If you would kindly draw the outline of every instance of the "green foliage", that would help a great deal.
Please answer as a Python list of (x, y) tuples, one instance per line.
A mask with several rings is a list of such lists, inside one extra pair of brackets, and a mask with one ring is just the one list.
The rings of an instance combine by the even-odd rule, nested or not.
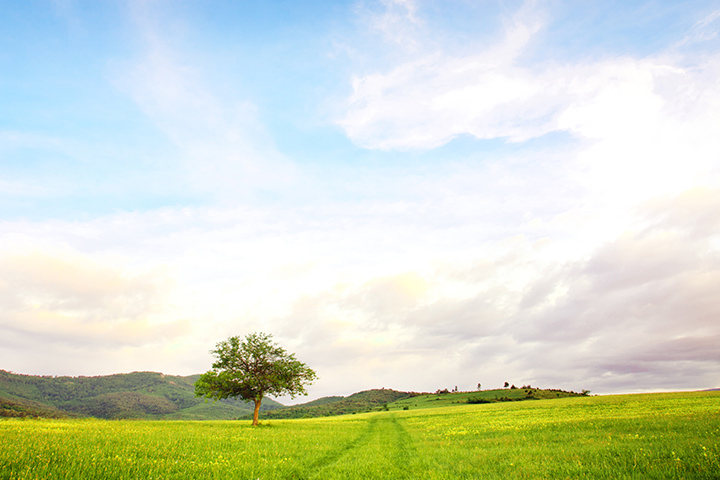
[(110, 480), (126, 478), (212, 478), (216, 480), (246, 478), (327, 479), (332, 480), (420, 478), (433, 480), (466, 479), (577, 478), (610, 479), (663, 479), (667, 478), (716, 479), (720, 466), (720, 419), (717, 408), (720, 392), (696, 392), (692, 393), (570, 397), (549, 401), (495, 403), (491, 405), (457, 405), (441, 408), (415, 409), (304, 420), (274, 420), (260, 428), (223, 421), (200, 422), (4, 419), (0, 423), (0, 478), (16, 479), (55, 478), (76, 479), (101, 478)]
[(134, 392), (116, 392), (97, 396), (90, 399), (85, 403), (80, 411), (85, 415), (101, 418), (117, 419), (140, 418), (150, 418), (177, 412), (180, 407), (163, 396), (156, 396)]
[[(0, 370), (0, 396), (5, 406), (0, 407), (0, 416), (39, 416), (52, 418), (60, 416), (91, 416), (99, 418), (192, 419), (230, 419), (240, 417), (253, 411), (249, 403), (237, 400), (225, 400), (209, 405), (194, 396), (194, 383), (200, 375), (186, 377), (165, 375), (153, 372), (140, 372), (92, 377), (62, 377), (19, 375)], [(281, 404), (268, 399), (263, 409), (283, 408)]]
[(68, 414), (53, 407), (29, 400), (4, 398), (0, 398), (0, 417), (32, 417), (55, 418), (67, 418)]
[(488, 399), (482, 398), (470, 398), (466, 400), (468, 404), (478, 404), (491, 403), (492, 401)]
[(258, 410), (265, 395), (275, 396), (289, 394), (292, 399), (295, 395), (306, 394), (305, 385), (312, 383), (317, 377), (315, 372), (272, 341), (272, 336), (264, 333), (251, 333), (242, 340), (235, 335), (227, 340), (219, 342), (212, 352), (216, 357), (211, 370), (202, 375), (195, 384), (195, 395), (215, 399), (238, 398), (255, 401), (255, 410), (253, 420), (255, 426), (258, 422)]

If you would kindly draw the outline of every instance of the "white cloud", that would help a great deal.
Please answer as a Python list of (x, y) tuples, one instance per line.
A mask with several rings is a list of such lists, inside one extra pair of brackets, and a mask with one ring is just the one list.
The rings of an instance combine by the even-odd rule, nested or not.
[[(385, 149), (428, 149), (442, 145), (458, 135), (468, 133), (481, 138), (510, 137), (517, 141), (546, 133), (550, 129), (547, 125), (548, 108), (558, 102), (553, 98), (559, 94), (560, 85), (550, 85), (535, 78), (532, 71), (515, 67), (517, 57), (539, 28), (538, 22), (522, 11), (508, 28), (502, 41), (480, 53), (464, 57), (454, 57), (439, 53), (427, 55), (395, 67), (389, 72), (358, 76), (353, 79), (353, 95), (348, 101), (348, 113), (338, 122), (353, 141), (365, 147)], [(522, 125), (516, 125), (518, 116), (524, 119)]]
[(190, 332), (190, 324), (186, 318), (167, 316), (166, 294), (170, 287), (167, 277), (162, 271), (142, 271), (117, 265), (114, 258), (97, 259), (64, 249), (39, 250), (25, 246), (5, 250), (0, 262), (0, 361), (5, 367), (18, 371), (31, 369), (49, 374), (61, 374), (68, 371), (77, 374), (108, 373), (108, 364), (118, 351), (128, 356), (122, 362), (123, 367), (135, 370), (167, 365), (167, 360), (158, 360), (157, 352), (168, 344), (178, 342)]
[(507, 24), (504, 37), (494, 45), (478, 45), (475, 52), (458, 55), (436, 50), (388, 68), (384, 72), (358, 75), (353, 78), (353, 94), (348, 100), (346, 112), (338, 122), (352, 141), (365, 148), (388, 150), (427, 150), (441, 146), (462, 134), (481, 139), (501, 138), (511, 142), (521, 142), (553, 132), (567, 132), (580, 140), (579, 150), (558, 144), (558, 148), (577, 155), (579, 169), (577, 181), (604, 202), (622, 206), (665, 192), (677, 192), (691, 187), (697, 182), (713, 182), (717, 175), (717, 131), (720, 91), (717, 86), (718, 58), (713, 54), (695, 55), (677, 48), (646, 58), (620, 57), (578, 61), (533, 63), (530, 47), (543, 26), (538, 19), (545, 17), (528, 4)]

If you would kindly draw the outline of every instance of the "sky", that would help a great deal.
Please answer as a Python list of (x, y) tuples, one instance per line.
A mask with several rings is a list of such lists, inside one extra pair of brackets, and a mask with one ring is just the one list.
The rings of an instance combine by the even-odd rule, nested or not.
[(602, 394), (705, 389), (720, 386), (720, 1), (402, 0), (312, 1), (29, 0), (4, 2), (0, 8), (0, 368), (22, 374), (88, 376), (138, 371), (188, 375), (210, 370), (214, 345), (232, 336), (264, 331), (320, 376), (301, 399), (280, 398), (288, 403), (382, 387), (405, 390), (500, 388), (505, 382)]

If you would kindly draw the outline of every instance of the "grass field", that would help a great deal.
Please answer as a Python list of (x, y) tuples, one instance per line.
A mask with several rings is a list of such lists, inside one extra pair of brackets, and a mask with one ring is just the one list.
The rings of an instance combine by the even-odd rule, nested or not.
[(245, 421), (136, 421), (12, 419), (0, 420), (0, 479), (92, 478), (303, 479), (380, 479), (413, 478), (441, 479), (516, 478), (695, 478), (720, 479), (720, 392), (683, 393), (565, 398), (549, 400), (422, 408), (302, 420), (272, 420), (255, 429)]

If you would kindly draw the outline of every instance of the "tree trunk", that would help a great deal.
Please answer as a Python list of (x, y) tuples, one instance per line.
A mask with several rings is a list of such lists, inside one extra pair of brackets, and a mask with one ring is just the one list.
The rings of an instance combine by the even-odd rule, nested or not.
[(258, 419), (260, 406), (261, 404), (262, 398), (258, 398), (254, 399), (254, 401), (255, 405), (252, 426), (257, 426), (259, 423)]

